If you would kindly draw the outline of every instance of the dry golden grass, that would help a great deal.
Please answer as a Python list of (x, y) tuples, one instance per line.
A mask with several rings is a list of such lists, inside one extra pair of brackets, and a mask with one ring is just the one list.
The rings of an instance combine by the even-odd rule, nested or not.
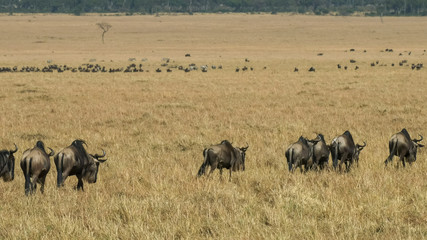
[[(0, 183), (0, 239), (200, 239), (427, 239), (427, 166), (425, 149), (420, 149), (417, 162), (411, 167), (395, 169), (397, 158), (387, 170), (383, 163), (388, 154), (388, 138), (405, 126), (414, 137), (419, 133), (427, 136), (426, 70), (412, 71), (409, 67), (389, 66), (404, 59), (410, 64), (427, 62), (424, 51), (427, 35), (425, 29), (427, 18), (384, 18), (384, 24), (377, 18), (225, 14), (220, 15), (166, 16), (86, 16), (46, 15), (0, 16), (0, 66), (45, 66), (48, 59), (57, 64), (79, 65), (93, 58), (100, 64), (113, 67), (127, 66), (127, 58), (148, 58), (148, 62), (142, 62), (149, 73), (0, 73), (1, 127), (1, 148), (11, 148), (15, 142), (19, 147), (14, 182)], [(77, 180), (71, 176), (63, 189), (56, 189), (56, 172), (54, 164), (48, 176), (45, 195), (38, 193), (30, 197), (24, 196), (24, 178), (18, 164), (24, 149), (32, 147), (39, 138), (57, 152), (77, 138), (86, 139), (90, 152), (107, 151), (108, 161), (100, 167), (97, 184), (85, 184), (85, 192), (74, 191)], [(367, 141), (367, 146), (361, 153), (359, 166), (346, 175), (330, 171), (289, 174), (286, 167), (285, 148), (300, 136), (315, 137), (314, 131), (323, 133), (328, 141), (348, 129), (357, 142)], [(195, 178), (202, 161), (202, 149), (227, 138), (238, 146), (248, 144), (246, 171), (234, 174), (231, 182), (220, 180), (217, 172), (210, 178)], [(206, 72), (154, 72), (163, 57), (170, 57), (174, 64), (223, 65), (225, 69)], [(114, 26), (105, 36), (105, 44), (101, 45), (101, 31), (94, 25), (102, 20)], [(234, 68), (254, 66), (254, 71), (235, 73)], [(377, 60), (388, 66), (370, 67), (370, 63)], [(347, 71), (335, 68), (338, 63), (349, 66)], [(306, 72), (311, 65), (317, 69), (315, 73)], [(386, 48), (393, 48), (394, 53), (380, 52)], [(298, 66), (300, 73), (294, 73), (293, 68)], [(191, 58), (183, 57), (190, 52)]]

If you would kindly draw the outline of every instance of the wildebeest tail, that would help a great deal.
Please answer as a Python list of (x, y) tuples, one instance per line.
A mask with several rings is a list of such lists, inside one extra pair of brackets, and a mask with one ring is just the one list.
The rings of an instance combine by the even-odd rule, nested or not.
[(58, 160), (57, 169), (57, 187), (60, 187), (62, 184), (63, 178), (62, 180), (62, 175), (63, 163), (64, 155), (61, 151), (57, 156), (57, 162)]
[(203, 153), (204, 159), (204, 161), (201, 166), (198, 172), (198, 177), (199, 177), (205, 174), (205, 170), (208, 163), (208, 149), (204, 149)]
[(32, 187), (30, 175), (30, 171), (32, 166), (32, 158), (28, 159), (30, 160), (26, 159), (25, 179), (25, 193), (27, 196), (29, 192), (32, 192)]
[(333, 160), (333, 167), (336, 168), (338, 164), (338, 154), (339, 146), (339, 142), (335, 142), (334, 144), (334, 148), (331, 150), (334, 151)]
[(292, 171), (293, 165), (293, 150), (294, 152), (293, 148), (290, 148), (289, 150), (289, 154), (288, 165), (289, 171)]

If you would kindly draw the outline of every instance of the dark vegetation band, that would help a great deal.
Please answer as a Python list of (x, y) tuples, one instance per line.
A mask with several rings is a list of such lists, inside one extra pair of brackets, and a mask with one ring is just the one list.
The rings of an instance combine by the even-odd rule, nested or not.
[(223, 12), (246, 12), (250, 13), (263, 12), (268, 12), (275, 13), (280, 12), (303, 13), (310, 13), (320, 15), (350, 15), (356, 13), (361, 13), (365, 15), (378, 16), (386, 15), (397, 16), (423, 16), (427, 15), (427, 0), (160, 0), (156, 1), (150, 0), (0, 0), (0, 12), (9, 13), (69, 13), (77, 15), (88, 13), (115, 13), (140, 14), (155, 14), (160, 12), (181, 13), (206, 12), (212, 13)]

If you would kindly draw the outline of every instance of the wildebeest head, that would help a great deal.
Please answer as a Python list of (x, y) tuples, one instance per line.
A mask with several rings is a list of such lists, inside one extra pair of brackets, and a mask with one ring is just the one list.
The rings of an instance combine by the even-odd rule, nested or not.
[(420, 136), (420, 139), (412, 139), (413, 146), (410, 148), (409, 149), (409, 156), (407, 157), (407, 161), (410, 162), (410, 163), (415, 161), (416, 159), (417, 151), (419, 147), (424, 147), (424, 145), (419, 143), (419, 142), (423, 140), (423, 136), (422, 135), (418, 135)]
[(244, 172), (245, 168), (245, 163), (246, 151), (249, 147), (248, 143), (246, 147), (237, 148), (240, 150), (240, 153), (242, 161), (242, 169)]
[(15, 162), (15, 158), (13, 154), (17, 152), (18, 148), (16, 144), (14, 144), (15, 146), (15, 150), (4, 150), (0, 151), (0, 163), (3, 165), (0, 165), (0, 173), (3, 178), (5, 182), (14, 180), (14, 172)]
[(356, 144), (355, 146), (355, 150), (353, 151), (355, 151), (353, 155), (353, 160), (356, 161), (357, 164), (359, 159), (359, 155), (361, 151), (361, 149), (362, 151), (365, 146), (366, 148), (366, 143), (365, 141), (363, 145)]
[(89, 165), (88, 166), (87, 165), (83, 174), (83, 178), (89, 183), (96, 183), (97, 179), (97, 176), (99, 168), (99, 164), (104, 162), (108, 159), (100, 159), (106, 156), (106, 152), (102, 149), (103, 154), (101, 155), (96, 154), (94, 155), (89, 154), (89, 155), (92, 159), (92, 161), (89, 161)]

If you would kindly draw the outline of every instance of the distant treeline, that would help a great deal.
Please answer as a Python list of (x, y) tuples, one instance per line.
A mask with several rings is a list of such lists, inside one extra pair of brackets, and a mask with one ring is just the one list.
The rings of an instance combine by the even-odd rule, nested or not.
[(276, 13), (280, 12), (311, 13), (321, 15), (331, 14), (338, 15), (350, 15), (356, 13), (362, 13), (366, 15), (418, 16), (427, 16), (427, 0), (0, 0), (0, 12), (9, 13), (71, 13), (77, 15), (94, 12), (101, 13), (115, 13), (124, 12), (130, 14), (155, 14), (161, 12), (174, 12), (183, 13), (204, 12), (248, 12), (252, 13), (261, 12), (267, 12)]

